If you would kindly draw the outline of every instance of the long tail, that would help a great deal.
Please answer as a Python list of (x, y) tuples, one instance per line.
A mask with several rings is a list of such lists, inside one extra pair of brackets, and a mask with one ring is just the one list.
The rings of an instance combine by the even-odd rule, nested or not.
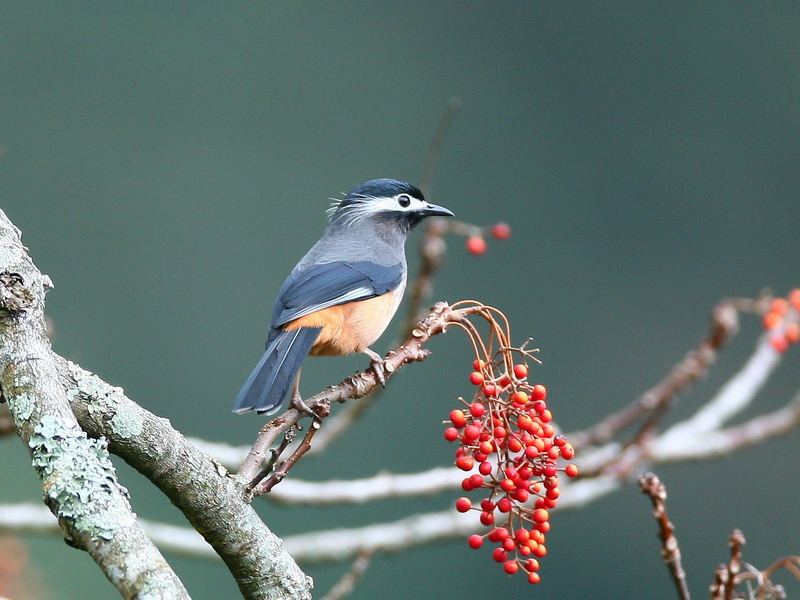
[(271, 341), (262, 357), (244, 384), (235, 401), (233, 412), (240, 413), (253, 410), (260, 414), (272, 414), (278, 410), (288, 392), (301, 365), (319, 334), (320, 328), (302, 327), (294, 330), (282, 331)]

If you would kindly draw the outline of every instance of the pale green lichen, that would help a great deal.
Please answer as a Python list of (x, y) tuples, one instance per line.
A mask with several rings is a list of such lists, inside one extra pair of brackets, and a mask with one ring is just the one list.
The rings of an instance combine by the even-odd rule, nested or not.
[(141, 416), (130, 410), (118, 410), (112, 419), (111, 424), (115, 433), (123, 438), (129, 439), (139, 435), (142, 433), (144, 426)]
[(84, 431), (47, 414), (36, 427), (29, 441), (33, 466), (42, 478), (45, 500), (59, 519), (67, 519), (74, 525), (75, 531), (96, 538), (111, 539), (115, 530), (130, 521), (130, 515), (120, 508), (111, 508), (118, 505), (111, 499), (119, 490), (117, 485), (113, 466), (109, 459), (105, 440), (88, 439)]
[(36, 401), (34, 397), (28, 394), (23, 393), (16, 396), (13, 401), (15, 417), (20, 421), (27, 421), (32, 415), (36, 406)]

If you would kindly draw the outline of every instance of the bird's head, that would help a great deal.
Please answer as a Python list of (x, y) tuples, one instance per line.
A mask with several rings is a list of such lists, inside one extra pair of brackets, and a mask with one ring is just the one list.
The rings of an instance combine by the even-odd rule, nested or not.
[(396, 227), (406, 233), (426, 217), (435, 216), (454, 216), (452, 212), (444, 207), (432, 204), (426, 201), (421, 191), (416, 187), (406, 182), (392, 179), (376, 179), (361, 184), (352, 190), (341, 200), (335, 200), (328, 212), (332, 225), (350, 226), (366, 219)]

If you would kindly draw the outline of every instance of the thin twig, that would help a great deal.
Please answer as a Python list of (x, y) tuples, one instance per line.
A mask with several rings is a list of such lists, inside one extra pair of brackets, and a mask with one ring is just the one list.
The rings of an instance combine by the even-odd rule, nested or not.
[(634, 403), (623, 409), (610, 415), (595, 425), (582, 431), (570, 433), (569, 437), (576, 450), (608, 440), (621, 430), (633, 424), (646, 414), (649, 418), (636, 439), (641, 439), (647, 431), (659, 421), (675, 396), (707, 373), (708, 369), (714, 362), (719, 351), (738, 330), (738, 301), (723, 300), (712, 311), (710, 330), (700, 342), (697, 348), (687, 354), (685, 358), (672, 369), (665, 379), (639, 397)]
[[(314, 436), (320, 428), (321, 424), (320, 420), (314, 419), (309, 427), (309, 429), (301, 442), (294, 450), (288, 459), (282, 462), (280, 466), (273, 471), (271, 475), (259, 483), (253, 491), (254, 496), (262, 495), (268, 492), (285, 478), (289, 471), (297, 462), (311, 447), (311, 442)], [(329, 407), (323, 407), (317, 416), (322, 417), (328, 416), (325, 412), (326, 408), (329, 412)]]
[(680, 600), (691, 600), (686, 579), (686, 575), (681, 563), (681, 557), (678, 542), (675, 536), (675, 529), (668, 517), (665, 503), (667, 495), (665, 486), (654, 473), (647, 473), (639, 478), (641, 491), (650, 497), (653, 505), (653, 514), (659, 526), (659, 535), (662, 541), (662, 557), (667, 565), (679, 596)]
[(457, 97), (451, 97), (446, 106), (433, 137), (430, 142), (426, 156), (423, 162), (420, 178), (420, 188), (426, 197), (430, 195), (433, 174), (436, 163), (441, 153), (441, 149), (452, 124), (461, 107), (461, 99)]
[(368, 568), (374, 553), (372, 552), (362, 551), (353, 563), (349, 571), (342, 576), (339, 580), (321, 600), (340, 600), (353, 592), (355, 586)]

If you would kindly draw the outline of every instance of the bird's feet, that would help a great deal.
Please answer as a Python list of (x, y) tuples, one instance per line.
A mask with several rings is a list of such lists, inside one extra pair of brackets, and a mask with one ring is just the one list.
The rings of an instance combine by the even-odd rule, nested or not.
[(310, 407), (305, 402), (300, 395), (299, 390), (295, 389), (292, 395), (291, 402), (292, 407), (304, 414), (318, 421), (321, 421), (321, 417)]
[(377, 353), (368, 348), (363, 351), (371, 358), (371, 368), (375, 374), (376, 378), (382, 387), (386, 388), (386, 368), (384, 359)]

